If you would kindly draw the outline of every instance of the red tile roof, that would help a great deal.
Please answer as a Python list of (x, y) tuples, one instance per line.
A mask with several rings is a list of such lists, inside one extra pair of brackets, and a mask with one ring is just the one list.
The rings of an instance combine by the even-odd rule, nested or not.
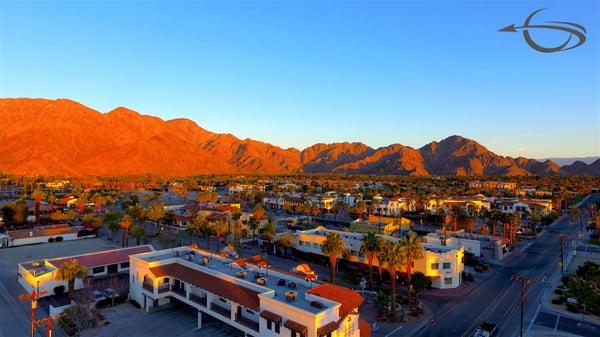
[(191, 268), (178, 263), (172, 263), (150, 268), (150, 270), (155, 277), (166, 277), (171, 276), (201, 288), (216, 295), (230, 300), (256, 311), (260, 310), (259, 300), (258, 296), (259, 292), (250, 289), (237, 284), (209, 274), (196, 269)]
[(288, 319), (284, 324), (285, 327), (291, 330), (293, 330), (302, 334), (307, 334), (308, 330), (307, 326), (301, 324), (290, 319)]
[(59, 267), (67, 260), (76, 259), (80, 265), (84, 265), (90, 268), (100, 266), (120, 263), (129, 261), (129, 256), (137, 254), (150, 252), (154, 250), (150, 246), (146, 245), (144, 246), (131, 247), (122, 249), (110, 250), (82, 255), (49, 260), (54, 266)]
[(358, 293), (350, 289), (330, 284), (322, 284), (308, 290), (306, 293), (315, 295), (340, 303), (341, 305), (339, 312), (341, 318), (345, 317), (352, 312), (362, 304), (363, 300), (362, 296)]

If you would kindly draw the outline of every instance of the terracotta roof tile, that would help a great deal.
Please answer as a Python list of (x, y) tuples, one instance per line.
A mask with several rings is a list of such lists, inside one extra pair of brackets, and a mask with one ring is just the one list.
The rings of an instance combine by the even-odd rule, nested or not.
[(191, 268), (178, 263), (171, 263), (164, 265), (150, 268), (150, 270), (155, 277), (174, 277), (188, 283), (192, 284), (216, 295), (230, 300), (256, 311), (260, 310), (259, 300), (258, 295), (260, 293), (250, 289), (209, 274), (196, 269)]
[(87, 266), (89, 268), (100, 266), (120, 263), (129, 261), (129, 256), (142, 253), (150, 252), (153, 250), (150, 246), (146, 245), (144, 246), (132, 247), (121, 249), (103, 251), (95, 253), (49, 260), (54, 266), (59, 267), (67, 260), (76, 259), (78, 264)]
[(345, 317), (352, 312), (362, 304), (363, 300), (362, 296), (358, 293), (350, 289), (330, 284), (322, 284), (308, 290), (306, 293), (315, 295), (340, 303), (341, 305), (339, 312), (341, 318)]

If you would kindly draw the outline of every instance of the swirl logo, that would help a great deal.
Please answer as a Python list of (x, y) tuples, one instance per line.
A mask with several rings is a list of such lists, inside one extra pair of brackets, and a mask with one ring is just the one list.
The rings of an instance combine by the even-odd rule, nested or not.
[[(546, 8), (542, 8), (535, 11), (529, 15), (521, 26), (517, 26), (514, 24), (509, 25), (499, 30), (501, 32), (516, 32), (520, 29), (526, 42), (531, 48), (537, 51), (545, 53), (564, 51), (576, 48), (582, 45), (586, 40), (586, 29), (581, 25), (575, 23), (560, 21), (549, 21), (544, 24), (531, 24), (531, 21), (534, 16)], [(548, 47), (542, 46), (535, 42), (530, 33), (530, 29), (545, 29), (566, 32), (570, 34), (564, 42), (557, 46), (553, 47)], [(571, 42), (574, 36), (578, 40), (575, 42)]]

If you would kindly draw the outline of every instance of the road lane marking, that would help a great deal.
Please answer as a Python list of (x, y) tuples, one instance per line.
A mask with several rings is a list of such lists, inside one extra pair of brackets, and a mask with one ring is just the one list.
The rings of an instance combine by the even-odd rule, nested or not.
[(401, 325), (389, 333), (385, 336), (383, 337), (388, 337), (390, 336), (400, 329), (403, 328), (403, 325)]

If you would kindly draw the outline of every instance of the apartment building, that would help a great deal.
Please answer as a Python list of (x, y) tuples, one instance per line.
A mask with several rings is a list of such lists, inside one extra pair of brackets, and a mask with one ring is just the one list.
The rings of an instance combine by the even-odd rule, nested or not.
[[(432, 282), (432, 287), (442, 289), (457, 288), (461, 283), (461, 273), (464, 267), (463, 263), (464, 249), (462, 246), (454, 247), (443, 246), (439, 244), (424, 243), (424, 257), (413, 262), (413, 272), (423, 272)], [(364, 234), (353, 232), (335, 231), (321, 226), (311, 230), (299, 231), (295, 233), (295, 237), (294, 248), (305, 253), (311, 253), (319, 255), (324, 255), (321, 250), (327, 234), (330, 232), (335, 232), (339, 234), (343, 240), (346, 248), (349, 252), (349, 260), (352, 262), (367, 264), (366, 256), (360, 253), (360, 249)], [(388, 236), (380, 236), (386, 240), (399, 240)], [(373, 262), (373, 266), (380, 266), (376, 257)], [(406, 272), (406, 267), (401, 267), (400, 272)]]
[(476, 196), (458, 197), (452, 198), (448, 198), (442, 199), (433, 197), (428, 199), (424, 204), (425, 210), (435, 214), (443, 209), (446, 212), (450, 212), (455, 206), (461, 207), (465, 209), (470, 208), (479, 211), (491, 208), (491, 200), (481, 195)]
[(534, 211), (536, 211), (543, 215), (549, 215), (553, 210), (553, 205), (552, 200), (548, 199), (501, 199), (496, 202), (495, 205), (501, 212), (506, 213), (517, 213), (521, 214), (526, 213), (531, 213)]
[(405, 198), (398, 197), (394, 197), (390, 198), (378, 196), (374, 196), (372, 202), (371, 208), (375, 213), (384, 215), (389, 216), (398, 216), (402, 214), (402, 212), (415, 211), (416, 209), (416, 205), (415, 201), (410, 200), (410, 201)]
[(512, 190), (516, 188), (517, 184), (514, 182), (492, 181), (473, 181), (469, 182), (469, 187), (473, 188), (494, 189)]
[(361, 337), (370, 335), (370, 328), (367, 322), (359, 318), (358, 310), (363, 300), (361, 295), (347, 288), (317, 282), (315, 275), (304, 268), (297, 268), (293, 271), (282, 271), (270, 268), (269, 263), (260, 258), (234, 260), (191, 247), (183, 247), (132, 255), (130, 259), (130, 297), (141, 304), (147, 312), (171, 302), (182, 302), (196, 309), (198, 317), (198, 327), (202, 328), (203, 318), (207, 314), (241, 331), (247, 336), (273, 337), (278, 336), (309, 337)]

